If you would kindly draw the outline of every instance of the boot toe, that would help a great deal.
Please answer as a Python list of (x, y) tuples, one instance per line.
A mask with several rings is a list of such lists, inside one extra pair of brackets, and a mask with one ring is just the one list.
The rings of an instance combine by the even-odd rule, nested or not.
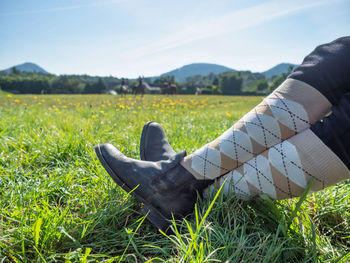
[(113, 162), (113, 160), (119, 159), (123, 158), (124, 155), (114, 146), (113, 145), (108, 143), (104, 143), (96, 146), (95, 149), (96, 152), (99, 157), (101, 156), (107, 162)]

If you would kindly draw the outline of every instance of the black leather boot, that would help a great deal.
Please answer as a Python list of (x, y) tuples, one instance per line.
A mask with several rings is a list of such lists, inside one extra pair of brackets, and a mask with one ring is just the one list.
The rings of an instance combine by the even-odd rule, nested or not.
[(162, 126), (158, 123), (152, 121), (146, 123), (143, 128), (141, 136), (140, 149), (140, 154), (141, 160), (152, 161), (167, 160), (176, 155), (176, 152), (172, 148), (167, 139)]
[(185, 156), (184, 152), (178, 153), (167, 160), (163, 160), (156, 162), (141, 161), (129, 158), (124, 155), (111, 144), (104, 144), (96, 146), (95, 150), (100, 161), (113, 180), (126, 191), (131, 193), (139, 202), (143, 203), (142, 213), (147, 216), (148, 220), (159, 229), (166, 230), (170, 223), (172, 216), (176, 219), (180, 219), (191, 214), (197, 197), (197, 193), (202, 194), (202, 192), (213, 180), (197, 180), (179, 163)]

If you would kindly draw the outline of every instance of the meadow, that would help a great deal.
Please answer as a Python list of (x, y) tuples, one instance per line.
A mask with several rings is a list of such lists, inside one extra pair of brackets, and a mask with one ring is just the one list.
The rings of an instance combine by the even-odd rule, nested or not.
[(190, 153), (218, 136), (260, 101), (263, 97), (215, 96), (157, 96), (147, 95), (143, 97), (128, 95), (124, 97), (107, 95), (22, 95), (0, 94), (0, 262), (312, 262), (350, 262), (350, 179), (316, 193), (307, 193), (302, 197), (291, 200), (277, 201), (268, 200), (244, 202), (232, 196), (224, 196), (220, 191), (203, 200), (199, 200), (193, 219), (173, 223), (173, 234), (160, 233), (140, 213), (141, 205), (114, 183), (100, 164), (94, 152), (94, 145), (106, 142), (112, 143), (127, 156), (139, 159), (139, 142), (143, 124), (151, 120), (162, 123), (171, 144), (176, 151), (185, 149)]

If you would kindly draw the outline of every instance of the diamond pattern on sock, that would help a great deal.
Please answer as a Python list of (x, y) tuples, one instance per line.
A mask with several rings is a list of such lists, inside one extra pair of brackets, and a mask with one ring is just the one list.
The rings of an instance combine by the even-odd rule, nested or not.
[[(264, 151), (293, 136), (297, 133), (310, 126), (307, 113), (303, 105), (275, 94), (272, 94), (266, 98), (256, 107), (251, 111), (245, 115), (232, 127), (215, 140), (193, 154), (185, 158), (185, 163), (188, 158), (192, 159), (189, 166), (196, 174), (197, 178), (216, 178), (234, 169), (241, 164), (246, 162)], [(302, 181), (297, 181), (301, 187)], [(285, 193), (290, 194), (290, 190)], [(261, 191), (260, 187), (256, 188)], [(285, 171), (289, 174), (289, 170)]]
[(275, 189), (273, 185), (273, 181), (271, 172), (268, 159), (261, 155), (259, 155), (246, 163), (243, 167), (244, 167), (244, 174), (247, 181), (255, 187), (260, 190), (260, 193), (265, 193), (272, 197), (274, 199), (276, 199), (276, 194)]
[[(295, 146), (287, 141), (285, 141), (269, 149), (269, 159), (272, 165), (277, 169), (284, 175), (298, 185), (304, 189), (307, 185), (306, 179), (304, 175), (304, 171), (301, 169), (302, 165)], [(293, 160), (293, 163), (290, 163), (290, 160)]]
[(282, 99), (277, 97), (267, 97), (265, 100), (272, 112), (275, 118), (288, 127), (293, 130), (297, 132), (307, 129), (310, 125), (308, 118), (307, 112), (305, 110), (302, 105), (293, 101), (289, 100)]
[(311, 174), (314, 172), (306, 170), (302, 163), (297, 147), (287, 140), (269, 149), (245, 163), (242, 166), (219, 179), (220, 186), (226, 178), (230, 178), (230, 185), (224, 187), (224, 191), (227, 192), (231, 187), (238, 196), (244, 199), (247, 199), (247, 195), (254, 196), (254, 195), (264, 193), (268, 195), (273, 199), (282, 199), (295, 197), (301, 195), (309, 182), (313, 178), (321, 183), (324, 188), (324, 183), (322, 179), (317, 177), (317, 174)]
[(223, 134), (222, 135), (220, 139), (220, 151), (224, 154), (231, 158), (231, 159), (236, 160), (242, 163), (247, 161), (253, 157), (254, 155), (251, 141), (249, 135), (241, 131), (237, 130), (229, 129)]
[(224, 186), (223, 191), (226, 193), (232, 192), (236, 195), (240, 197), (241, 199), (248, 200), (250, 197), (250, 191), (246, 180), (245, 180), (243, 175), (237, 171), (233, 171), (229, 173), (222, 177), (221, 181), (226, 181), (226, 183)]
[(270, 147), (281, 141), (281, 135), (278, 123), (276, 119), (267, 115), (254, 113), (249, 113), (242, 118), (242, 122), (244, 122), (246, 128), (249, 136), (251, 137), (266, 148)]
[(216, 178), (212, 176), (220, 173), (222, 168), (220, 165), (221, 165), (221, 160), (220, 153), (217, 149), (207, 147), (203, 147), (195, 152), (194, 154), (193, 152), (192, 164), (191, 166), (195, 171), (196, 172), (201, 175), (205, 178), (209, 178), (211, 179)]

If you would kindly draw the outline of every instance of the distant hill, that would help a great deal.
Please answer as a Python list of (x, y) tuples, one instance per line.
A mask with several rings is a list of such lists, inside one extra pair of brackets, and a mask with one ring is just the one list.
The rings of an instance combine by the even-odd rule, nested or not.
[(184, 66), (180, 68), (173, 70), (163, 74), (161, 74), (162, 78), (164, 76), (168, 76), (172, 75), (174, 76), (176, 81), (185, 81), (186, 78), (191, 76), (198, 75), (205, 76), (211, 73), (218, 74), (229, 71), (235, 71), (237, 70), (220, 65), (216, 64), (204, 63), (193, 63)]
[(295, 64), (287, 63), (281, 63), (269, 69), (261, 73), (264, 74), (267, 79), (271, 78), (275, 76), (279, 76), (283, 74), (288, 72), (289, 69), (292, 65), (293, 69), (296, 65)]
[(13, 67), (14, 67), (18, 70), (24, 72), (32, 72), (44, 74), (49, 74), (48, 72), (39, 66), (33, 63), (27, 62), (22, 64), (16, 65), (7, 69), (3, 70), (3, 72), (10, 73), (11, 73)]

